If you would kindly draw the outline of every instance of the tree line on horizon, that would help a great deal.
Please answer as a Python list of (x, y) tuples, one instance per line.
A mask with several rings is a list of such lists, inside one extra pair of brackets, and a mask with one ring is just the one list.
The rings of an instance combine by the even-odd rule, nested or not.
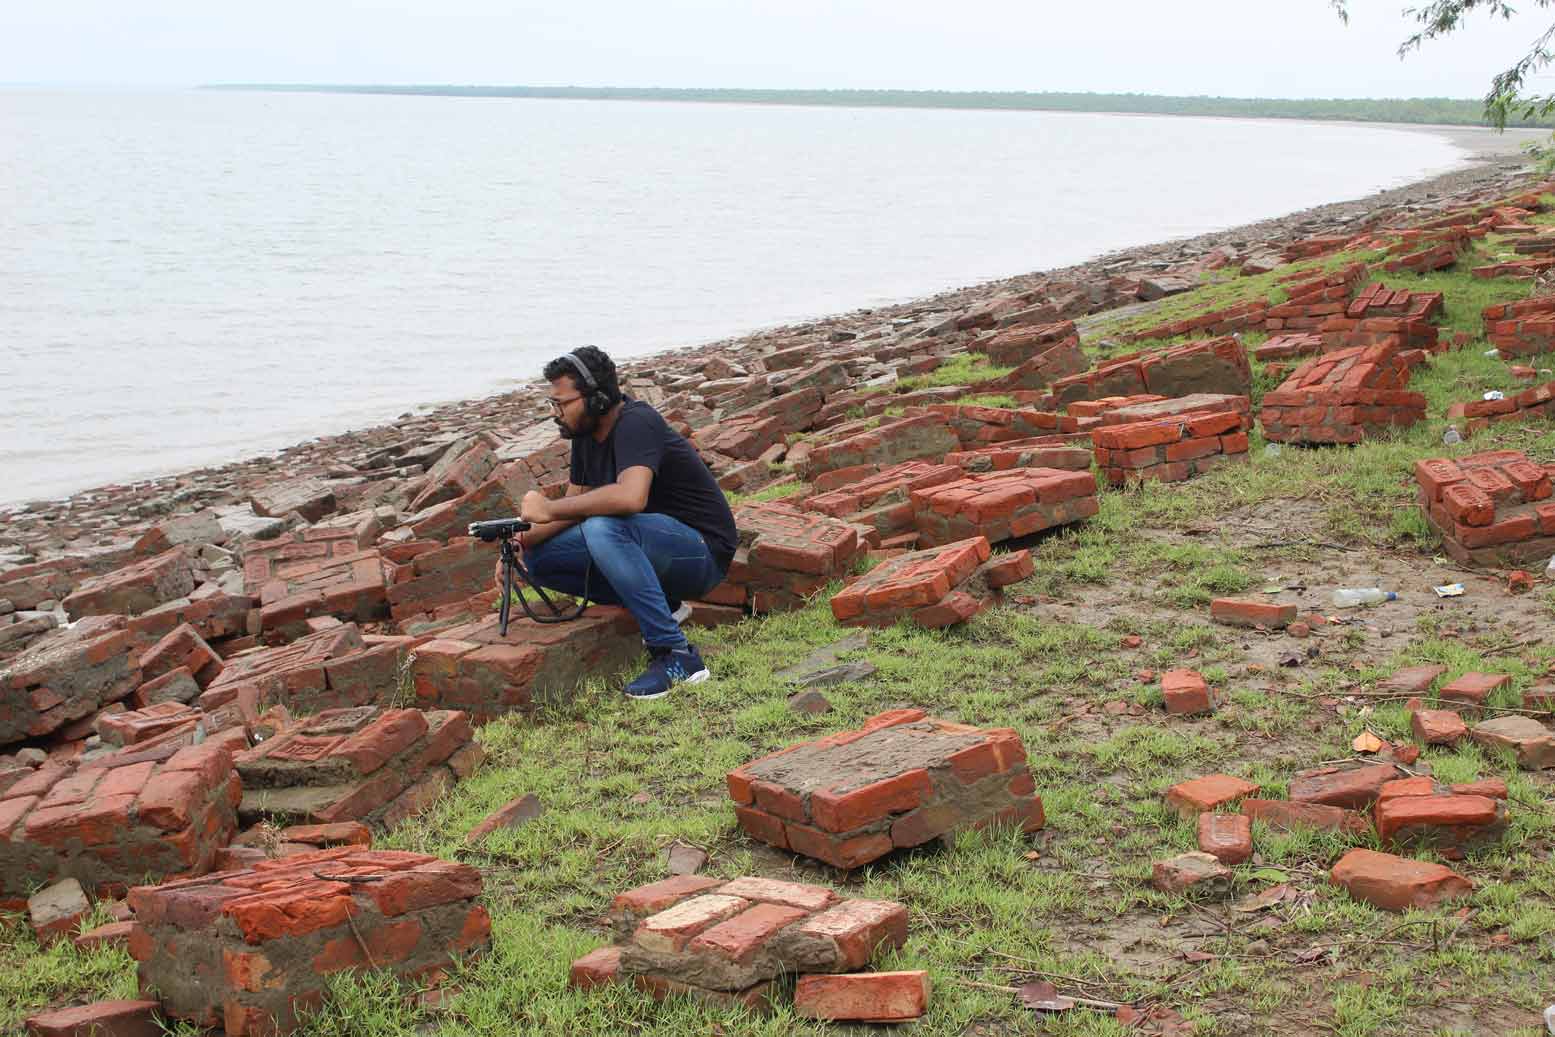
[[(1493, 124), (1482, 100), (1447, 98), (1348, 99), (1292, 99), (1174, 96), (1128, 93), (1007, 92), (910, 90), (576, 87), (440, 85), (217, 84), (212, 89), (438, 96), (740, 103), (827, 106), (982, 109), (1332, 120), (1485, 126)], [(1507, 117), (1507, 126), (1555, 127), (1555, 115), (1513, 113)]]

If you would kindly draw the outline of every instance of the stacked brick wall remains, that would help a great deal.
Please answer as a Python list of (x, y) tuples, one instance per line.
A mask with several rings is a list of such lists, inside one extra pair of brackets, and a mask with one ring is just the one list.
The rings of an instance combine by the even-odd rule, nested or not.
[(324, 1003), (328, 976), (350, 969), (376, 968), (413, 982), (434, 985), (454, 970), (456, 960), (479, 955), (490, 946), (490, 918), (477, 899), (482, 891), (481, 874), (473, 867), (415, 853), (341, 847), (264, 862), (254, 867), (131, 890), (128, 897), (137, 922), (128, 947), (136, 959), (142, 995), (156, 995), (166, 1015), (202, 1027), (222, 1026), (230, 1037), (287, 1033), (297, 1027), (299, 1015)]
[(1044, 818), (1019, 738), (1011, 729), (981, 729), (928, 717), (923, 710), (910, 709), (878, 714), (861, 728), (793, 746), (740, 767), (727, 776), (740, 825), (753, 838), (844, 869), (860, 867), (898, 848), (916, 846), (960, 829), (996, 823), (1020, 824), (1027, 832), (1043, 827)]
[(1550, 471), (1515, 450), (1498, 450), (1455, 458), (1433, 458), (1416, 462), (1415, 469), (1419, 503), (1430, 526), (1442, 537), (1448, 553), (1462, 564), (1498, 565), (1542, 562), (1555, 552), (1555, 504)]

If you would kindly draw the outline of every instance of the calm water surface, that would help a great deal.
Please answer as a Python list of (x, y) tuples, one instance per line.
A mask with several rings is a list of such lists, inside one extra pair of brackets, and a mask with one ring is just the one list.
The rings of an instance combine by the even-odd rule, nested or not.
[(547, 357), (589, 341), (623, 357), (1069, 263), (1117, 248), (1217, 229), (1391, 186), (1454, 167), (1465, 153), (1432, 134), (1353, 125), (1108, 115), (206, 92), (56, 92), (0, 90), (0, 504), (255, 455), (317, 435), (385, 421), (416, 405), (489, 394), (533, 378)]

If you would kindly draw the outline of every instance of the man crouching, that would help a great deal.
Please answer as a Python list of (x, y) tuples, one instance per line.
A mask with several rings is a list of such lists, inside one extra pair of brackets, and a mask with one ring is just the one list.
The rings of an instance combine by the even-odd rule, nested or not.
[(553, 501), (537, 490), (523, 495), (519, 515), (534, 525), (517, 539), (532, 578), (545, 588), (604, 604), (622, 605), (635, 617), (651, 656), (647, 669), (624, 689), (627, 695), (644, 701), (662, 697), (677, 683), (699, 683), (710, 675), (695, 647), (689, 644), (678, 623), (690, 614), (683, 602), (703, 595), (722, 581), (735, 552), (738, 538), (732, 512), (715, 478), (692, 446), (649, 404), (622, 395), (613, 361), (597, 347), (587, 346), (547, 363), (543, 375), (550, 384), (548, 402), (562, 437), (571, 441), (570, 477), (565, 496)]

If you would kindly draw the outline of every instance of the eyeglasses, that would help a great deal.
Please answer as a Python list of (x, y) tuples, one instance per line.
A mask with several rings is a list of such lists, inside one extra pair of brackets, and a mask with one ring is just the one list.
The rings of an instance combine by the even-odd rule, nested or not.
[(571, 397), (559, 399), (550, 397), (546, 397), (546, 402), (552, 411), (558, 414), (562, 412), (566, 404), (582, 398), (580, 394)]

